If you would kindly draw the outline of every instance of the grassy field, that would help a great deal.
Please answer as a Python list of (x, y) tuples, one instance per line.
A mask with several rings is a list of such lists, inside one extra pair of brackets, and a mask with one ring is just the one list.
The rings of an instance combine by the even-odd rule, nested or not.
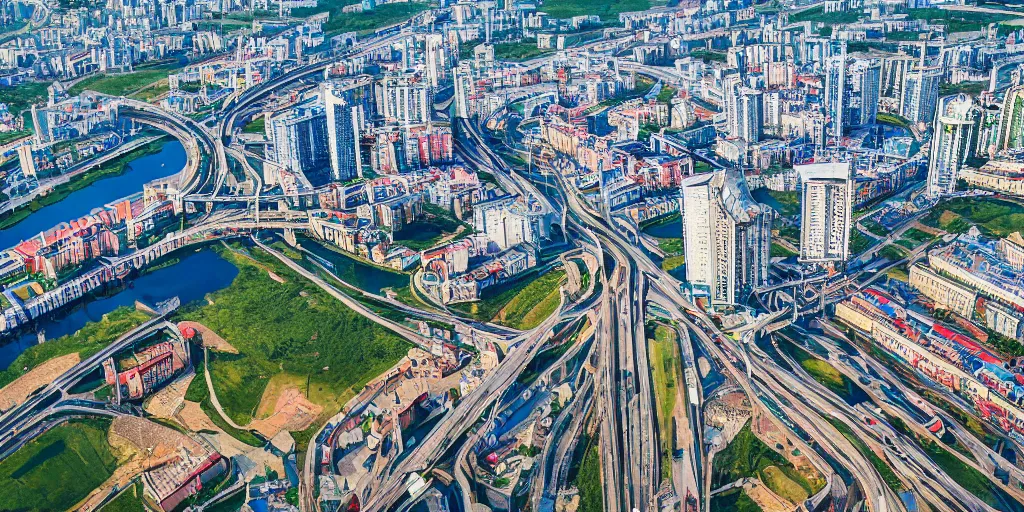
[(908, 228), (896, 243), (905, 248), (912, 251), (923, 245), (929, 243), (937, 238), (935, 236), (916, 228)]
[(878, 251), (878, 255), (892, 262), (898, 261), (907, 257), (908, 254), (906, 250), (897, 245), (889, 244)]
[(831, 364), (814, 356), (802, 348), (792, 343), (780, 340), (779, 347), (796, 361), (816, 380), (835, 394), (848, 401), (854, 396), (855, 384)]
[(876, 117), (876, 122), (880, 124), (886, 124), (899, 127), (906, 129), (910, 129), (911, 122), (907, 119), (897, 114), (887, 113), (878, 113)]
[[(26, 205), (0, 215), (0, 229), (5, 229), (17, 224), (33, 213), (45, 207), (61, 201), (72, 193), (85, 188), (102, 179), (121, 175), (125, 172), (130, 163), (134, 160), (144, 156), (158, 153), (168, 140), (161, 138), (105, 163), (100, 167), (86, 171), (72, 179), (67, 183), (56, 187), (46, 195), (35, 199)], [(54, 222), (63, 221), (68, 219), (55, 219)]]
[(757, 477), (773, 491), (795, 503), (801, 502), (823, 486), (823, 482), (813, 483), (797, 471), (793, 464), (754, 435), (748, 421), (741, 431), (736, 435), (726, 448), (714, 457), (712, 472), (712, 488), (716, 488), (742, 478)]
[[(490, 320), (496, 323), (518, 329), (525, 330), (535, 327), (541, 323), (557, 309), (560, 301), (560, 285), (565, 275), (564, 270), (552, 270), (530, 281), (500, 307)], [(479, 304), (478, 311), (489, 311), (499, 304), (506, 294), (502, 293), (494, 297), (494, 301), (490, 302), (486, 299), (474, 304)]]
[[(7, 103), (9, 109), (12, 114), (17, 115), (23, 111), (27, 110), (34, 104), (45, 103), (47, 98), (47, 89), (50, 83), (44, 82), (26, 82), (13, 87), (0, 87), (0, 97), (2, 102)], [(26, 125), (26, 129), (30, 128)]]
[(169, 74), (177, 71), (181, 67), (176, 64), (165, 64), (128, 73), (114, 74), (97, 74), (84, 79), (77, 83), (69, 89), (69, 95), (75, 96), (86, 90), (93, 91), (114, 96), (123, 96), (153, 85), (162, 80), (166, 81)]
[(261, 134), (265, 133), (265, 118), (262, 116), (257, 116), (251, 121), (245, 125), (242, 129), (243, 133), (250, 133)]
[(700, 59), (706, 63), (717, 62), (727, 62), (727, 54), (722, 52), (713, 51), (701, 48), (691, 50), (690, 56), (697, 59)]
[(662, 479), (671, 479), (671, 459), (673, 447), (672, 426), (673, 411), (676, 404), (678, 390), (676, 386), (683, 384), (681, 361), (679, 355), (676, 331), (664, 325), (657, 325), (654, 330), (653, 339), (649, 341), (651, 365), (653, 377), (655, 394), (658, 402), (658, 418), (662, 449)]
[[(249, 431), (236, 429), (232, 427), (218, 414), (211, 401), (207, 384), (205, 380), (205, 363), (200, 360), (195, 365), (196, 376), (191, 382), (186, 392), (185, 399), (194, 402), (199, 403), (201, 408), (211, 420), (216, 425), (229, 435), (251, 446), (263, 446), (263, 442)], [(211, 354), (211, 360), (216, 361), (215, 356)]]
[[(269, 382), (274, 378), (298, 386), (312, 402), (324, 406), (326, 411), (335, 411), (367, 382), (387, 369), (405, 355), (409, 347), (407, 342), (344, 306), (318, 287), (303, 279), (271, 256), (259, 250), (248, 251), (237, 244), (232, 251), (220, 249), (223, 256), (237, 266), (240, 272), (230, 286), (208, 296), (213, 304), (194, 304), (184, 307), (177, 319), (201, 322), (239, 349), (239, 354), (218, 354), (211, 362), (210, 370), (218, 398), (226, 413), (238, 424), (244, 425), (250, 422)], [(286, 282), (281, 283), (268, 276), (270, 270)]]
[(473, 232), (472, 226), (456, 218), (453, 212), (444, 208), (434, 205), (424, 204), (425, 219), (411, 223), (393, 234), (393, 241), (414, 250), (419, 251), (431, 248), (439, 244), (444, 238), (456, 234), (461, 225), (462, 229), (459, 237), (452, 238), (448, 241), (467, 236)]
[(807, 9), (798, 13), (789, 16), (789, 23), (797, 23), (807, 21), (824, 23), (827, 25), (833, 25), (853, 23), (857, 21), (862, 17), (862, 13), (857, 11), (850, 11), (827, 13), (824, 12), (824, 6)]
[(972, 198), (965, 197), (945, 200), (936, 205), (921, 221), (925, 225), (939, 228), (952, 233), (962, 233), (967, 231), (971, 224), (976, 224), (982, 232), (993, 236), (1004, 237), (1013, 232), (1024, 230), (1024, 206), (1015, 202), (987, 197), (976, 197)]
[(872, 243), (871, 239), (854, 227), (850, 232), (850, 236), (849, 247), (851, 254), (859, 254), (868, 249)]
[(797, 256), (798, 253), (780, 244), (773, 242), (771, 245), (770, 256), (775, 257), (786, 257)]
[(430, 3), (419, 2), (391, 3), (377, 6), (374, 10), (356, 13), (343, 13), (342, 8), (348, 5), (359, 3), (358, 0), (330, 0), (321, 2), (315, 7), (292, 9), (292, 16), (297, 17), (306, 17), (325, 12), (330, 12), (329, 21), (322, 27), (330, 35), (344, 32), (355, 31), (365, 34), (370, 33), (377, 29), (389, 26), (406, 20), (417, 14), (430, 8)]
[(685, 264), (685, 256), (681, 254), (679, 255), (667, 256), (663, 259), (661, 264), (661, 268), (666, 271), (671, 271), (676, 269)]
[(546, 49), (538, 48), (536, 41), (525, 40), (517, 43), (499, 43), (494, 45), (495, 60), (504, 60), (519, 61), (531, 59), (539, 56), (554, 52), (554, 49)]
[(547, 0), (539, 9), (553, 17), (561, 19), (584, 15), (599, 15), (603, 21), (610, 21), (617, 22), (619, 13), (626, 12), (648, 10), (655, 2), (648, 0), (611, 0), (604, 2), (595, 2), (584, 0)]
[(960, 93), (964, 93), (975, 96), (988, 89), (989, 85), (989, 81), (979, 81), (975, 82), (963, 82), (955, 84), (944, 82), (940, 83), (940, 95), (943, 96), (952, 95)]
[(136, 484), (124, 490), (116, 497), (101, 508), (99, 512), (137, 512), (150, 510), (143, 499), (143, 486), (141, 482), (137, 482)]
[(710, 503), (710, 509), (717, 511), (742, 512), (761, 512), (762, 510), (757, 503), (750, 498), (741, 488), (737, 488), (717, 495), (711, 498)]
[(0, 144), (4, 144), (33, 134), (33, 132), (29, 130), (21, 130), (19, 131), (13, 131), (4, 133), (0, 133)]
[(602, 512), (604, 508), (600, 457), (598, 449), (599, 443), (597, 438), (590, 439), (585, 452), (574, 482), (579, 490), (580, 500), (579, 512)]
[(5, 386), (23, 374), (22, 368), (31, 369), (53, 358), (77, 352), (83, 360), (101, 350), (123, 334), (140, 325), (150, 318), (147, 314), (123, 306), (106, 315), (98, 322), (90, 322), (74, 334), (65, 336), (30, 347), (15, 359), (7, 369), (0, 373), (0, 387)]
[(794, 217), (800, 214), (801, 210), (800, 197), (800, 193), (796, 191), (779, 191), (769, 190), (767, 193), (779, 203), (779, 212), (782, 216), (789, 217)]
[(964, 32), (981, 30), (990, 24), (1020, 18), (1021, 16), (983, 12), (955, 11), (936, 8), (922, 8), (918, 9), (907, 9), (910, 19), (919, 19), (946, 26), (948, 32)]
[(0, 508), (18, 510), (65, 510), (71, 508), (105, 481), (118, 466), (106, 440), (110, 422), (106, 419), (77, 420), (52, 428), (0, 463), (0, 479), (7, 483), (0, 487)]

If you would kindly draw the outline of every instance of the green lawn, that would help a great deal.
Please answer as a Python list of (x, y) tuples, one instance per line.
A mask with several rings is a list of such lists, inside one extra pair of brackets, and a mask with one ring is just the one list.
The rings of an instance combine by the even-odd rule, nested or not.
[(500, 60), (522, 61), (530, 59), (553, 52), (553, 49), (546, 49), (538, 48), (536, 40), (526, 40), (516, 43), (499, 43), (494, 45), (494, 51), (495, 59)]
[(342, 8), (348, 5), (359, 3), (358, 0), (329, 0), (321, 2), (315, 7), (292, 9), (292, 16), (297, 17), (306, 17), (325, 12), (330, 13), (329, 19), (323, 28), (330, 36), (343, 32), (356, 31), (365, 34), (406, 20), (417, 14), (430, 8), (429, 3), (419, 1), (378, 5), (374, 10), (356, 13), (343, 13)]
[(143, 486), (141, 482), (137, 482), (136, 484), (126, 489), (100, 509), (100, 512), (137, 512), (149, 510), (143, 499)]
[(261, 115), (258, 115), (251, 121), (245, 125), (242, 129), (243, 133), (252, 133), (261, 134), (265, 133), (265, 117)]
[(855, 392), (855, 384), (831, 364), (814, 356), (799, 346), (784, 340), (779, 340), (779, 347), (802, 366), (814, 379), (843, 399), (849, 401)]
[(863, 16), (862, 12), (855, 10), (841, 12), (825, 13), (823, 5), (805, 10), (789, 16), (789, 23), (797, 23), (807, 21), (824, 23), (827, 25), (836, 25), (853, 23), (859, 20)]
[(589, 439), (584, 438), (581, 442), (586, 448), (574, 482), (579, 490), (580, 502), (578, 512), (603, 512), (604, 508), (603, 495), (603, 489), (598, 438)]
[(785, 257), (798, 256), (798, 253), (774, 241), (771, 245), (770, 256), (775, 257)]
[(876, 236), (885, 237), (889, 234), (889, 230), (880, 224), (876, 221), (872, 219), (864, 219), (859, 222), (867, 229), (867, 230)]
[(93, 91), (114, 96), (124, 96), (154, 84), (162, 80), (166, 80), (169, 74), (176, 72), (181, 67), (175, 64), (165, 64), (128, 73), (114, 74), (97, 74), (84, 79), (77, 83), (69, 89), (69, 95), (75, 96), (86, 90)]
[[(216, 425), (229, 435), (251, 446), (263, 446), (263, 442), (249, 431), (236, 429), (230, 426), (217, 412), (210, 399), (209, 389), (205, 380), (205, 363), (200, 359), (195, 365), (195, 371), (196, 375), (190, 383), (184, 399), (194, 402), (199, 403), (201, 408), (211, 420)], [(216, 355), (211, 353), (211, 359), (216, 366)]]
[(880, 124), (886, 124), (899, 127), (906, 129), (910, 129), (911, 122), (907, 119), (897, 114), (887, 113), (881, 113), (881, 112), (876, 115), (876, 122)]
[[(122, 175), (132, 161), (144, 156), (158, 153), (167, 141), (165, 138), (161, 138), (105, 163), (101, 166), (87, 171), (75, 177), (68, 182), (58, 186), (44, 196), (38, 197), (29, 203), (14, 210), (0, 214), (0, 229), (5, 229), (15, 225), (42, 208), (59, 202), (72, 193), (85, 188), (102, 179)], [(55, 221), (64, 221), (68, 219), (55, 219)]]
[(737, 488), (717, 495), (711, 498), (710, 503), (710, 509), (714, 511), (743, 512), (762, 512), (762, 508), (746, 494), (742, 488)]
[(424, 204), (424, 218), (414, 222), (393, 233), (394, 242), (416, 251), (426, 250), (439, 244), (443, 239), (456, 233), (461, 225), (462, 230), (459, 236), (448, 240), (452, 241), (467, 236), (473, 232), (472, 226), (458, 219), (451, 210), (430, 204)]
[(538, 10), (547, 13), (552, 17), (561, 19), (584, 15), (599, 15), (603, 21), (618, 22), (618, 15), (622, 12), (643, 11), (649, 9), (655, 2), (648, 0), (610, 0), (603, 2), (595, 2), (584, 0), (547, 0)]
[(71, 508), (104, 482), (118, 466), (107, 442), (107, 433), (110, 423), (107, 419), (77, 420), (52, 428), (0, 463), (0, 479), (7, 483), (0, 487), (0, 508), (17, 510), (65, 510)]
[(850, 253), (854, 255), (860, 254), (871, 246), (872, 242), (870, 238), (854, 227), (850, 232), (850, 241), (849, 245)]
[(677, 385), (683, 385), (682, 370), (676, 332), (672, 329), (663, 325), (657, 325), (654, 330), (653, 340), (649, 340), (651, 367), (655, 394), (658, 404), (658, 419), (662, 450), (662, 479), (672, 479), (671, 459), (674, 442), (672, 437), (673, 413), (676, 403), (678, 390)]
[[(496, 318), (505, 310), (507, 318), (512, 318), (509, 314), (513, 309), (507, 309), (514, 299), (525, 293), (534, 298), (528, 302), (532, 302), (550, 293), (549, 288), (552, 278), (548, 278), (545, 284), (532, 285), (546, 276), (529, 275), (510, 282), (485, 288), (481, 293), (480, 301), (451, 304), (449, 308), (457, 311), (464, 315), (479, 321), (491, 321)], [(515, 307), (515, 311), (522, 311), (528, 301), (525, 297), (517, 301), (520, 305)], [(559, 280), (565, 271), (552, 271), (547, 274), (555, 273), (559, 275)], [(525, 291), (532, 286), (534, 286), (530, 292)]]
[[(717, 488), (742, 478), (754, 477), (758, 478), (774, 491), (798, 502), (821, 489), (824, 485), (824, 481), (820, 479), (810, 480), (799, 472), (783, 455), (777, 452), (755, 436), (750, 427), (749, 419), (741, 431), (736, 435), (726, 448), (714, 457), (712, 471), (712, 488)], [(802, 492), (797, 491), (792, 485), (796, 484)]]
[(564, 270), (552, 270), (530, 281), (490, 319), (496, 323), (518, 329), (525, 330), (535, 327), (541, 323), (557, 309), (560, 301), (560, 285), (565, 275)]
[[(239, 274), (230, 286), (208, 296), (213, 302), (188, 305), (178, 314), (178, 320), (198, 321), (215, 331), (238, 349), (240, 354), (216, 354), (210, 369), (218, 399), (228, 415), (239, 425), (249, 424), (271, 378), (282, 384), (299, 386), (310, 400), (325, 407), (325, 411), (335, 411), (367, 382), (389, 368), (407, 353), (409, 346), (407, 342), (344, 306), (336, 299), (292, 271), (270, 255), (255, 249), (243, 255), (248, 249), (235, 245), (232, 251), (220, 249), (223, 256), (239, 268)], [(280, 283), (268, 276), (269, 269), (286, 282)]]
[(972, 223), (978, 225), (982, 232), (995, 236), (1004, 237), (1013, 232), (1024, 230), (1024, 206), (1015, 202), (987, 197), (969, 197), (944, 200), (938, 203), (920, 222), (929, 226), (937, 227), (952, 233), (962, 233), (967, 231)]
[[(47, 89), (50, 84), (49, 82), (26, 82), (13, 87), (0, 87), (0, 101), (7, 103), (9, 109), (12, 114), (17, 115), (23, 111), (29, 110), (31, 105), (45, 103), (47, 99)], [(30, 128), (26, 124), (26, 129)]]
[(0, 133), (0, 145), (31, 135), (34, 133), (30, 130), (22, 130), (18, 131), (13, 131), (2, 133)]
[(722, 52), (712, 51), (700, 48), (691, 51), (690, 54), (691, 57), (703, 60), (705, 63), (716, 62), (727, 62), (727, 54)]
[(779, 203), (779, 212), (782, 216), (789, 217), (793, 217), (800, 214), (801, 208), (801, 203), (800, 193), (796, 191), (780, 191), (768, 190), (768, 194)]
[(1019, 18), (1023, 16), (982, 12), (960, 11), (947, 10), (936, 8), (922, 8), (918, 9), (908, 9), (910, 19), (917, 19), (926, 20), (932, 23), (944, 25), (949, 32), (964, 32), (981, 30), (990, 24)]
[(940, 95), (942, 96), (953, 95), (961, 92), (970, 95), (975, 96), (988, 89), (989, 85), (989, 81), (979, 81), (977, 82), (962, 82), (958, 84), (951, 84), (947, 82), (940, 83)]
[(674, 256), (667, 256), (663, 259), (661, 264), (661, 268), (666, 271), (671, 271), (675, 269), (680, 267), (685, 264), (685, 255), (676, 255)]
[(105, 315), (101, 321), (88, 323), (76, 333), (31, 346), (15, 359), (6, 370), (0, 372), (0, 387), (5, 386), (23, 374), (22, 368), (31, 369), (53, 358), (77, 352), (84, 359), (100, 351), (120, 336), (148, 320), (150, 316), (127, 307), (121, 307)]

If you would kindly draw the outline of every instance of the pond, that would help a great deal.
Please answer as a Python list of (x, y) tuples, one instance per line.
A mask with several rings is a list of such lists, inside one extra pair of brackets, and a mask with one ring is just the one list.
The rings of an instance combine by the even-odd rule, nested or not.
[(316, 261), (328, 268), (337, 277), (341, 280), (364, 291), (378, 295), (386, 288), (400, 288), (410, 285), (409, 275), (384, 269), (365, 263), (331, 248), (325, 246), (309, 238), (298, 237), (299, 245), (307, 251), (306, 258), (311, 253)]

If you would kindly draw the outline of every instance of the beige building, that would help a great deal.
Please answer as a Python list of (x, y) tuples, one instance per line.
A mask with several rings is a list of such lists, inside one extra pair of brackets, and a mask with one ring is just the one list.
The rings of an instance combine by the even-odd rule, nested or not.
[(987, 190), (1011, 195), (1024, 197), (1024, 162), (991, 160), (978, 169), (967, 167), (961, 169), (959, 177), (967, 182), (973, 188)]
[(948, 310), (966, 318), (970, 318), (973, 311), (977, 294), (970, 288), (938, 274), (923, 265), (916, 264), (910, 268), (910, 284), (935, 303), (935, 307)]
[(1018, 271), (1024, 270), (1024, 239), (1019, 232), (1014, 232), (997, 243), (997, 249), (1000, 253), (1013, 268)]

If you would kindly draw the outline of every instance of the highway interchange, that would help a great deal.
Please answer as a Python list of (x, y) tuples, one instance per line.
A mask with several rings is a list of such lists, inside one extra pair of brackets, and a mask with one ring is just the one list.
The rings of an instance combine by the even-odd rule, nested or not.
[[(888, 512), (908, 510), (904, 500), (887, 484), (869, 457), (829, 422), (840, 421), (874, 453), (883, 453), (906, 487), (935, 510), (962, 511), (1000, 510), (979, 499), (935, 464), (916, 442), (896, 430), (874, 408), (875, 402), (924, 436), (920, 419), (883, 397), (882, 386), (916, 397), (889, 368), (865, 354), (848, 356), (825, 336), (807, 334), (829, 349), (829, 359), (854, 380), (865, 378), (875, 401), (852, 406), (815, 380), (786, 355), (784, 365), (754, 342), (765, 323), (738, 340), (724, 333), (705, 312), (680, 292), (681, 283), (655, 263), (634, 237), (626, 236), (607, 212), (594, 210), (554, 168), (540, 168), (556, 180), (544, 193), (529, 178), (509, 167), (495, 152), (475, 122), (458, 119), (457, 155), (475, 168), (494, 174), (503, 188), (523, 196), (559, 219), (566, 235), (601, 265), (587, 289), (571, 294), (563, 289), (558, 311), (533, 330), (516, 332), (470, 323), (448, 312), (419, 311), (393, 301), (391, 305), (419, 316), (469, 325), (508, 343), (509, 351), (498, 367), (443, 417), (429, 433), (364, 490), (365, 510), (399, 510), (416, 500), (407, 494), (406, 481), (411, 473), (425, 474), (434, 468), (453, 467), (464, 511), (476, 501), (466, 483), (472, 476), (467, 463), (468, 451), (496, 414), (505, 392), (553, 338), (565, 337), (566, 327), (589, 317), (597, 320), (587, 359), (595, 372), (580, 371), (575, 379), (578, 397), (554, 420), (553, 434), (542, 449), (529, 500), (537, 510), (547, 510), (566, 482), (577, 441), (591, 419), (597, 426), (605, 509), (611, 511), (654, 510), (662, 494), (661, 439), (674, 434), (660, 431), (645, 328), (652, 306), (668, 314), (679, 336), (684, 372), (697, 374), (695, 345), (713, 358), (713, 371), (721, 372), (729, 386), (743, 393), (752, 407), (786, 434), (831, 484), (807, 501), (817, 506), (827, 494), (846, 496), (834, 487), (855, 488), (870, 510)], [(185, 201), (200, 205), (223, 199), (225, 205), (188, 228), (189, 234), (226, 226), (254, 231), (294, 228), (287, 220), (260, 218), (261, 204), (270, 200), (257, 189), (253, 195), (225, 195), (222, 188), (229, 174), (228, 159), (242, 156), (233, 139), (242, 124), (269, 95), (322, 73), (331, 61), (325, 60), (301, 66), (236, 96), (218, 114), (214, 129), (148, 105), (127, 102), (127, 113), (182, 140), (190, 158), (179, 182)], [(53, 412), (68, 388), (95, 368), (96, 363), (165, 325), (161, 315), (84, 361), (17, 408), (0, 415), (0, 448), (9, 453), (32, 437), (33, 428)], [(672, 457), (674, 495), (699, 499), (699, 510), (710, 511), (712, 454), (704, 441), (704, 390), (695, 382), (697, 401), (686, 405), (688, 423), (675, 425), (691, 444), (682, 448), (683, 457)], [(420, 346), (424, 342), (419, 334), (384, 318), (351, 297), (361, 291), (326, 281), (253, 237), (255, 243), (353, 309)], [(996, 468), (1012, 471), (1020, 479), (1020, 471), (973, 437), (946, 415), (942, 420), (974, 457), (952, 452), (966, 464), (978, 469), (1007, 494), (1020, 500), (1022, 492), (991, 477)], [(302, 510), (319, 511), (312, 489), (315, 484), (314, 456), (311, 450), (300, 481)], [(346, 56), (358, 56), (395, 43), (401, 31), (359, 42)], [(824, 299), (831, 304), (849, 295), (839, 289)], [(784, 334), (764, 335), (769, 346)], [(655, 77), (670, 80), (670, 71), (658, 71)], [(845, 510), (853, 510), (855, 500), (848, 500)]]

